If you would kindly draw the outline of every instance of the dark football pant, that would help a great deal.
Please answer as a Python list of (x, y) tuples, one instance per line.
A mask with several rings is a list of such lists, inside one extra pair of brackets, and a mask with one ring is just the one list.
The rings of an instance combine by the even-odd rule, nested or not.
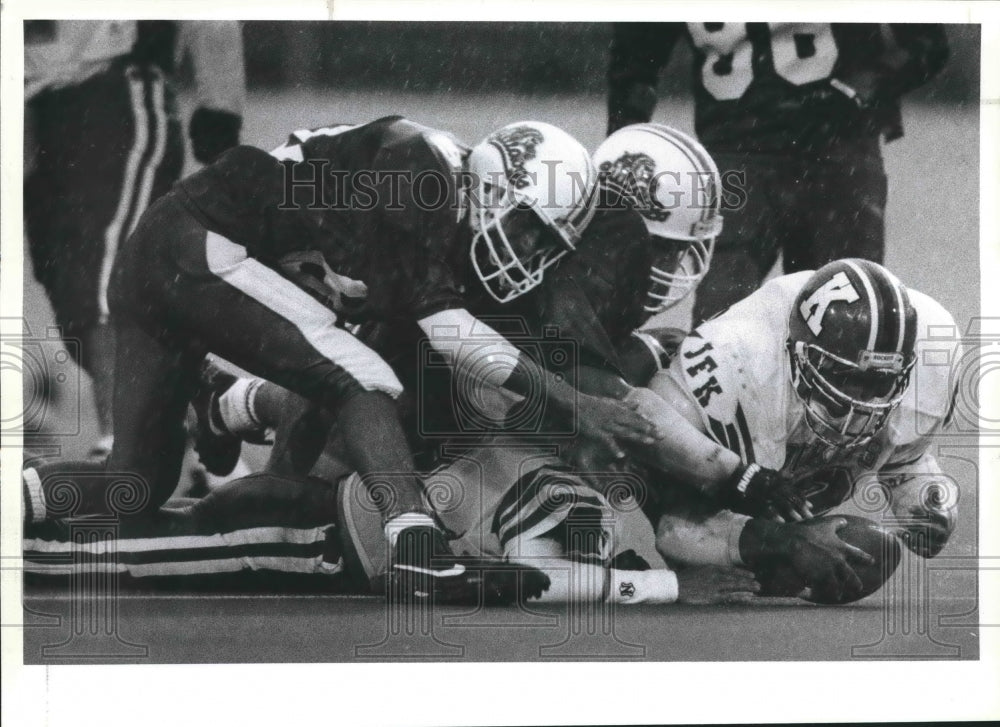
[[(341, 539), (343, 529), (338, 523), (337, 486), (313, 478), (294, 478), (262, 473), (234, 480), (198, 500), (171, 500), (165, 507), (144, 516), (113, 521), (97, 518), (81, 518), (26, 524), (23, 537), (24, 569), (30, 581), (32, 576), (82, 576), (100, 569), (118, 571), (126, 584), (132, 579), (153, 579), (158, 583), (176, 582), (190, 588), (202, 585), (211, 588), (245, 585), (257, 588), (286, 589), (297, 586), (342, 590), (352, 585), (344, 579), (344, 546)], [(96, 553), (85, 546), (97, 537), (109, 547)]]
[(24, 183), (24, 221), (35, 277), (45, 288), (64, 336), (75, 339), (108, 316), (107, 293), (114, 257), (150, 201), (165, 193), (181, 173), (184, 159), (183, 140), (171, 89), (158, 69), (118, 63), (76, 86), (43, 92), (30, 102), (25, 112), (38, 148), (34, 164)]
[[(246, 249), (203, 228), (171, 192), (152, 205), (118, 255), (111, 282), (110, 303), (117, 341), (114, 414), (114, 447), (107, 464), (108, 477), (59, 476), (65, 465), (55, 462), (36, 468), (50, 514), (77, 515), (108, 512), (109, 487), (122, 478), (134, 483), (135, 510), (149, 512), (164, 504), (177, 485), (185, 446), (184, 415), (198, 383), (200, 363), (207, 352), (214, 353), (249, 371), (333, 409), (342, 402), (346, 391), (373, 390), (396, 396), (402, 388), (386, 363), (352, 335), (336, 325), (336, 315), (278, 273), (247, 256)], [(62, 481), (71, 483), (77, 501), (71, 513), (53, 508), (53, 489)]]
[(886, 201), (886, 178), (877, 139), (863, 144), (839, 150), (836, 155), (823, 158), (803, 158), (778, 155), (712, 153), (728, 190), (734, 189), (733, 172), (745, 178), (745, 196), (728, 194), (730, 202), (745, 201), (739, 209), (723, 209), (724, 224), (707, 274), (697, 290), (692, 320), (695, 326), (757, 290), (782, 252), (784, 273), (815, 269), (833, 260), (848, 257), (858, 257), (881, 263), (884, 257), (884, 212)]

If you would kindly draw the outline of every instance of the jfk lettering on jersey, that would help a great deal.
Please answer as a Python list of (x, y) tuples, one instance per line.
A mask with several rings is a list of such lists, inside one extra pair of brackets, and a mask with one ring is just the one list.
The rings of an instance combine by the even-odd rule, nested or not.
[[(689, 351), (682, 354), (684, 359), (691, 362), (690, 366), (685, 363), (685, 370), (689, 378), (703, 377), (718, 368), (716, 361), (707, 353), (713, 350), (712, 343), (706, 342), (701, 348), (695, 351)], [(707, 380), (692, 389), (692, 393), (697, 399), (701, 407), (707, 407), (713, 395), (722, 393), (721, 386), (715, 375), (711, 375)]]

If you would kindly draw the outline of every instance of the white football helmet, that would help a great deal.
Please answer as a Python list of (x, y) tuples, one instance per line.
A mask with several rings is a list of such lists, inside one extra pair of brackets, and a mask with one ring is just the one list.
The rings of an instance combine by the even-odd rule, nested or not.
[(470, 252), (473, 267), (491, 296), (502, 304), (531, 290), (542, 282), (544, 270), (575, 249), (582, 233), (594, 215), (597, 199), (597, 175), (592, 161), (583, 146), (563, 130), (544, 122), (524, 121), (511, 124), (494, 132), (471, 150), (467, 161), (471, 183), (469, 191), (470, 223), (474, 232)]
[(645, 123), (624, 127), (610, 135), (595, 151), (594, 160), (603, 186), (629, 197), (644, 219), (649, 232), (658, 246), (650, 276), (651, 281), (645, 310), (650, 313), (659, 313), (678, 303), (694, 289), (707, 272), (717, 237), (722, 230), (721, 203), (721, 178), (714, 162), (703, 146), (690, 137), (666, 125)]

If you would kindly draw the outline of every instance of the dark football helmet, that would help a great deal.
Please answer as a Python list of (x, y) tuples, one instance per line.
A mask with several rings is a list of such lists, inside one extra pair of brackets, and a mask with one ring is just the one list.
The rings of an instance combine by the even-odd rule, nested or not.
[(806, 421), (817, 437), (828, 445), (847, 448), (859, 446), (871, 440), (884, 426), (906, 390), (914, 363), (917, 316), (905, 288), (894, 275), (878, 264), (860, 259), (843, 259), (825, 265), (813, 274), (796, 297), (789, 318), (787, 344), (793, 388), (805, 408)]

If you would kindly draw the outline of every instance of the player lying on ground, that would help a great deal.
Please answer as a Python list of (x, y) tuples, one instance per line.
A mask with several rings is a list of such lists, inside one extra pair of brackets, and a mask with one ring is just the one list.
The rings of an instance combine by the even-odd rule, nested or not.
[[(32, 577), (64, 577), (69, 572), (117, 572), (125, 584), (170, 587), (247, 587), (279, 591), (298, 590), (376, 593), (390, 557), (382, 531), (380, 512), (360, 480), (353, 476), (338, 487), (324, 480), (259, 473), (228, 482), (201, 499), (171, 501), (154, 513), (121, 521), (114, 540), (82, 543), (72, 535), (88, 531), (88, 518), (27, 523), (24, 532), (25, 571)], [(653, 569), (631, 551), (609, 558), (614, 536), (608, 527), (612, 513), (606, 500), (574, 477), (548, 465), (564, 466), (551, 456), (536, 457), (533, 470), (523, 475), (531, 485), (502, 478), (515, 476), (524, 462), (511, 448), (476, 451), (431, 476), (431, 488), (448, 490), (446, 523), (465, 524), (466, 534), (451, 543), (464, 570), (461, 576), (440, 580), (434, 592), (434, 603), (504, 605), (527, 601), (605, 601), (619, 603), (721, 603), (745, 599), (758, 588), (749, 572), (729, 567), (711, 566), (679, 570)], [(479, 481), (481, 455), (490, 466), (488, 484)], [(544, 520), (525, 528), (530, 513), (544, 513)], [(470, 494), (485, 494), (484, 511)], [(505, 454), (505, 462), (488, 458)]]
[[(654, 513), (658, 551), (671, 563), (717, 563), (759, 568), (768, 557), (806, 564), (813, 546), (804, 535), (808, 532), (819, 542), (836, 542), (833, 522), (818, 528), (807, 523), (782, 523), (783, 519), (808, 518), (826, 513), (858, 493), (863, 504), (884, 496), (892, 513), (882, 518), (918, 556), (933, 557), (943, 548), (954, 528), (959, 494), (953, 481), (943, 474), (931, 451), (932, 438), (946, 423), (951, 399), (947, 367), (928, 365), (928, 354), (954, 347), (952, 316), (929, 296), (906, 288), (881, 265), (856, 259), (844, 259), (819, 269), (778, 278), (686, 337), (671, 365), (654, 376), (648, 387), (662, 397), (645, 403), (673, 433), (648, 460), (671, 472), (678, 486), (657, 489), (663, 496)], [(800, 568), (801, 586), (812, 586), (848, 601), (859, 586), (847, 563), (861, 554), (842, 548), (844, 557), (815, 572)], [(677, 464), (686, 458), (716, 464), (686, 472)], [(683, 442), (687, 449), (678, 457), (664, 450)]]
[[(427, 571), (431, 549), (448, 552), (424, 500), (393, 402), (403, 387), (385, 360), (341, 327), (343, 321), (401, 320), (419, 323), (436, 349), (451, 356), (456, 368), (476, 373), (484, 359), (489, 380), (517, 396), (539, 379), (554, 415), (569, 419), (607, 455), (620, 455), (619, 440), (651, 441), (649, 423), (618, 402), (582, 395), (550, 376), (497, 334), (485, 348), (455, 350), (455, 342), (477, 326), (460, 293), (464, 283), (477, 278), (497, 300), (512, 300), (540, 284), (546, 268), (573, 250), (595, 211), (596, 177), (588, 155), (576, 141), (551, 125), (527, 122), (500, 129), (470, 151), (447, 135), (394, 116), (360, 126), (337, 126), (297, 135), (273, 154), (240, 146), (182, 182), (149, 209), (117, 257), (109, 295), (118, 342), (114, 447), (106, 471), (129, 474), (144, 512), (155, 512), (176, 486), (184, 443), (183, 420), (205, 352), (214, 352), (335, 412), (350, 464), (361, 476), (390, 472), (390, 496), (381, 500), (388, 541), (396, 543), (402, 561)], [(114, 479), (79, 475), (60, 462), (25, 469), (26, 504), (31, 518), (106, 512)], [(413, 180), (430, 173), (440, 186), (437, 206), (426, 203)], [(302, 269), (318, 267), (326, 285), (316, 298), (302, 291), (312, 279)]]

